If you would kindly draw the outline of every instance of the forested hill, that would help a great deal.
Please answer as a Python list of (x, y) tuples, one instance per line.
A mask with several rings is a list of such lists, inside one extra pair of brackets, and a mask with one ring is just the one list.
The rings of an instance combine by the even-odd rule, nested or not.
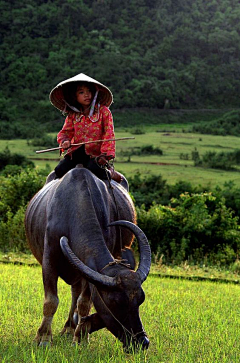
[(239, 107), (240, 81), (240, 4), (238, 0), (101, 0), (96, 1), (82, 0), (50, 0), (46, 1), (36, 0), (0, 0), (0, 9), (2, 17), (1, 26), (1, 85), (2, 90), (0, 95), (1, 123), (2, 128), (10, 127), (16, 133), (22, 134), (17, 124), (26, 125), (36, 122), (43, 123), (60, 117), (60, 113), (49, 104), (48, 97), (49, 92), (58, 82), (82, 72), (97, 79), (110, 87), (114, 94), (115, 108), (140, 107), (163, 108), (168, 99), (170, 108), (228, 107)]

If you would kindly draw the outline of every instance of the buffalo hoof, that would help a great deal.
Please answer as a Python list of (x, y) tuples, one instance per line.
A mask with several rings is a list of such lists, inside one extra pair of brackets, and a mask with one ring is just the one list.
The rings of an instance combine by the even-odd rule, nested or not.
[(74, 336), (72, 345), (88, 344), (89, 344), (89, 335), (88, 333), (86, 334), (80, 334), (80, 336), (76, 336), (76, 335)]
[(40, 342), (38, 345), (38, 347), (44, 348), (44, 349), (52, 347), (51, 346), (51, 342), (47, 341), (42, 341), (44, 342)]
[(62, 335), (66, 334), (68, 336), (73, 336), (75, 331), (75, 329), (71, 327), (65, 327), (61, 330), (60, 334)]
[(46, 335), (48, 334), (41, 335), (38, 333), (34, 339), (34, 340), (37, 344), (38, 347), (47, 347), (51, 346), (52, 342), (52, 336), (50, 335)]
[(76, 312), (74, 312), (73, 319), (73, 321), (76, 327), (78, 324), (78, 313)]

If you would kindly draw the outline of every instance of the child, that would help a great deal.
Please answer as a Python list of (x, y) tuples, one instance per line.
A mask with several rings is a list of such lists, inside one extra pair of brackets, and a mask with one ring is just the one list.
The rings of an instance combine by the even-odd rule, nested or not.
[[(108, 162), (115, 158), (115, 141), (104, 141), (100, 143), (89, 143), (81, 146), (71, 145), (90, 141), (115, 139), (112, 115), (109, 107), (113, 101), (113, 97), (111, 92), (107, 87), (95, 80), (81, 73), (58, 84), (50, 93), (50, 100), (53, 105), (67, 115), (63, 127), (57, 136), (57, 140), (63, 150), (67, 150), (65, 157), (60, 162), (55, 169), (56, 178), (61, 178), (66, 172), (73, 168), (79, 163), (90, 170), (101, 179), (107, 179), (107, 171), (103, 167), (108, 166)], [(116, 172), (113, 168), (109, 168), (108, 173), (112, 179), (121, 182), (122, 180), (122, 175)]]

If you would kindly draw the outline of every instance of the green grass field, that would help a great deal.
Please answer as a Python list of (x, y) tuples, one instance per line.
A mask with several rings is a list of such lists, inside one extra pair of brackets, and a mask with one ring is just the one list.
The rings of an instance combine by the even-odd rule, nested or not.
[[(214, 186), (218, 185), (222, 186), (225, 182), (234, 181), (236, 186), (240, 186), (240, 175), (239, 171), (226, 171), (214, 169), (196, 168), (191, 159), (191, 154), (196, 148), (200, 155), (204, 154), (206, 151), (227, 152), (231, 152), (240, 148), (239, 138), (232, 136), (224, 136), (204, 135), (189, 133), (187, 131), (190, 125), (151, 125), (143, 127), (145, 133), (140, 135), (132, 135), (129, 129), (116, 129), (116, 137), (123, 137), (134, 136), (135, 140), (117, 141), (117, 154), (115, 162), (116, 169), (124, 173), (127, 177), (132, 176), (139, 171), (143, 176), (151, 174), (160, 175), (170, 184), (174, 184), (180, 180), (186, 180), (195, 185), (200, 185), (205, 186), (209, 185)], [(26, 140), (0, 140), (0, 152), (8, 145), (12, 153), (20, 153), (33, 160), (36, 166), (44, 169), (47, 163), (52, 169), (55, 167), (59, 159), (59, 153), (55, 152), (40, 154), (35, 153), (36, 148), (28, 145)], [(163, 156), (131, 156), (130, 162), (127, 162), (128, 157), (122, 156), (122, 152), (131, 151), (131, 148), (140, 147), (146, 145), (152, 145), (163, 150)], [(184, 160), (180, 159), (180, 154), (188, 154), (188, 160)]]
[(43, 288), (40, 267), (17, 266), (12, 264), (0, 264), (0, 362), (25, 362), (29, 363), (52, 362), (87, 362), (91, 363), (100, 362), (104, 363), (109, 362), (176, 362), (185, 363), (207, 362), (211, 363), (215, 362), (228, 363), (239, 362), (240, 356), (240, 329), (239, 301), (240, 285), (208, 282), (195, 282), (180, 280), (173, 280), (150, 276), (143, 285), (146, 295), (146, 300), (140, 308), (140, 313), (144, 327), (150, 339), (151, 344), (147, 353), (124, 354), (121, 345), (106, 329), (92, 334), (90, 338), (90, 344), (77, 347), (71, 346), (71, 338), (66, 336), (61, 337), (59, 333), (66, 319), (70, 303), (70, 288), (63, 281), (59, 280), (59, 293), (60, 303), (53, 322), (53, 344), (51, 348), (46, 350), (36, 347), (33, 339), (40, 324), (42, 316)]

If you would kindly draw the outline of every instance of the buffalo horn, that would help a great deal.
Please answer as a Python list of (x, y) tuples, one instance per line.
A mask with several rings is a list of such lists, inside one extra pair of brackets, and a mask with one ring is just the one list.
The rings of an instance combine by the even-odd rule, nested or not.
[(94, 270), (93, 270), (86, 265), (80, 260), (78, 258), (73, 252), (69, 246), (67, 237), (63, 236), (60, 240), (60, 245), (63, 253), (70, 263), (80, 271), (88, 281), (94, 284), (99, 284), (103, 285), (107, 287), (112, 287), (116, 286), (116, 281), (114, 278), (104, 275), (101, 274)]
[(143, 283), (146, 279), (148, 275), (150, 270), (151, 260), (151, 250), (146, 236), (142, 230), (136, 225), (129, 221), (121, 220), (113, 222), (108, 226), (117, 226), (117, 225), (125, 227), (131, 230), (136, 237), (138, 242), (139, 249), (140, 255), (140, 260), (139, 265), (136, 271), (136, 272), (140, 277), (141, 283)]

